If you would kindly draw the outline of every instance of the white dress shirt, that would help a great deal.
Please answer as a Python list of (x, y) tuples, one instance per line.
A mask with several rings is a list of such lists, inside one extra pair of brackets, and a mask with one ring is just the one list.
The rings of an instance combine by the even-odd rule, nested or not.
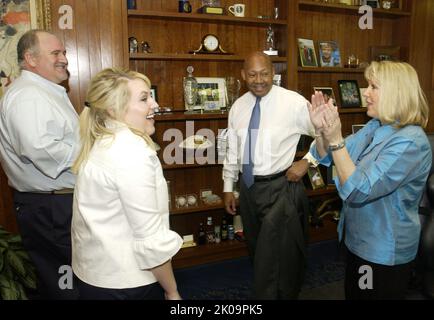
[(75, 177), (69, 170), (75, 159), (79, 149), (79, 132), (78, 116), (67, 95), (65, 88), (50, 81), (32, 72), (22, 71), (21, 76), (13, 81), (0, 102), (0, 158), (2, 166), (8, 177), (9, 185), (15, 189), (24, 192), (57, 190), (64, 188), (73, 188), (75, 181)]
[(144, 140), (130, 131), (125, 125), (115, 122), (109, 124), (116, 132), (114, 137), (107, 136), (96, 141), (91, 151), (87, 162), (83, 164), (78, 176), (74, 194), (72, 228), (72, 269), (79, 279), (93, 286), (117, 289), (138, 287), (156, 282), (155, 277), (149, 269), (160, 265), (172, 258), (178, 251), (183, 243), (181, 237), (169, 229), (168, 190), (156, 152), (149, 148)]
[[(260, 100), (260, 122), (255, 151), (253, 175), (268, 175), (280, 172), (289, 168), (294, 159), (300, 135), (314, 136), (314, 129), (309, 117), (306, 98), (297, 93), (274, 85), (269, 93)], [(251, 92), (247, 92), (235, 102), (230, 111), (228, 121), (228, 149), (223, 168), (224, 192), (233, 192), (233, 182), (238, 181), (238, 173), (242, 170), (243, 159), (247, 131), (256, 98)]]

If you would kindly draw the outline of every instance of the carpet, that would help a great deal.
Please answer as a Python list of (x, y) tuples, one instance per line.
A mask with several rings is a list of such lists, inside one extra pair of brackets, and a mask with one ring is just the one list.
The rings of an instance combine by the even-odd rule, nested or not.
[[(245, 300), (252, 299), (251, 293), (252, 289), (253, 270), (248, 257), (240, 258), (211, 264), (201, 265), (189, 268), (175, 270), (175, 276), (177, 280), (179, 290), (184, 299), (191, 300)], [(332, 240), (312, 244), (308, 246), (307, 268), (304, 283), (300, 295), (300, 299), (329, 299), (330, 297), (338, 299), (343, 297), (343, 291), (342, 286), (344, 274), (344, 263), (339, 260), (338, 249), (338, 244), (336, 240)], [(315, 290), (317, 288), (326, 286), (330, 285), (329, 290)], [(329, 291), (335, 287), (335, 291)]]

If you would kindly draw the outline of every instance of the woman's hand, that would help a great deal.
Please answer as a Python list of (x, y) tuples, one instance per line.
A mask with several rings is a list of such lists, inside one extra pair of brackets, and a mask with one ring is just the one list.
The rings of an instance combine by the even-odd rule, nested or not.
[(311, 121), (315, 129), (315, 133), (320, 135), (324, 127), (324, 121), (325, 113), (327, 109), (327, 105), (323, 96), (322, 92), (318, 91), (315, 91), (311, 98), (311, 102), (308, 106), (309, 114)]
[(341, 129), (341, 123), (339, 115), (337, 108), (333, 104), (329, 102), (323, 114), (322, 124), (323, 124), (322, 134), (325, 140), (330, 144), (340, 144), (343, 140)]

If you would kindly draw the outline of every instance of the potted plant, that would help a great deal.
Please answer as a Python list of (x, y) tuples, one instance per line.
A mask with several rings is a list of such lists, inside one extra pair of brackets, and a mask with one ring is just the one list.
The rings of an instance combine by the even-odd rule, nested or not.
[(27, 253), (22, 246), (21, 237), (18, 235), (13, 235), (0, 226), (0, 298), (4, 300), (27, 300), (26, 289), (36, 289), (36, 277), (34, 268)]

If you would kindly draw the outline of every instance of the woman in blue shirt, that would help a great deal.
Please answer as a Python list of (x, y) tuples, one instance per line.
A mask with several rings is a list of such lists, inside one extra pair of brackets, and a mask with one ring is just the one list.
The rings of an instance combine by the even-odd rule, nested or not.
[(432, 160), (430, 145), (423, 129), (427, 125), (429, 109), (415, 70), (407, 63), (383, 61), (373, 62), (364, 72), (369, 85), (364, 95), (367, 101), (367, 115), (373, 118), (357, 133), (343, 139), (338, 110), (330, 103), (326, 105), (321, 93), (317, 92), (312, 96), (312, 104), (309, 108), (311, 119), (316, 129), (316, 139), (310, 151), (322, 164), (328, 166), (333, 162), (336, 168), (338, 177), (336, 184), (338, 192), (343, 201), (341, 216), (338, 228), (340, 240), (344, 239), (347, 255), (347, 263), (345, 281), (346, 299), (403, 299), (410, 279), (412, 263), (416, 256), (420, 234), (418, 207), (430, 169)]

